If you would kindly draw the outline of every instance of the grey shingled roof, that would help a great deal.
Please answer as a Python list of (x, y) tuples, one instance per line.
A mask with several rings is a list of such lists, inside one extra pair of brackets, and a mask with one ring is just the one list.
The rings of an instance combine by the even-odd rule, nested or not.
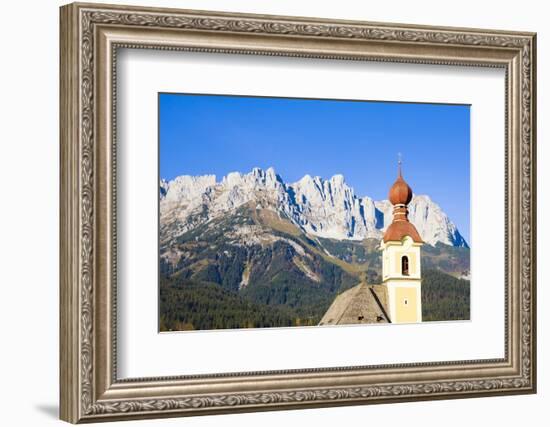
[(387, 304), (387, 288), (383, 285), (370, 285), (365, 283), (361, 283), (337, 296), (321, 320), (319, 325), (367, 324), (370, 323), (391, 323), (388, 315)]

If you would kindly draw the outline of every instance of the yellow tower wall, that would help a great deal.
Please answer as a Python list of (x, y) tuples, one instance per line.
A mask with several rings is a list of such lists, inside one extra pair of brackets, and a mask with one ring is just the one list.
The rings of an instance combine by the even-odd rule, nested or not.
[(419, 321), (417, 310), (417, 291), (416, 287), (398, 287), (395, 292), (396, 312), (396, 323), (414, 323)]
[[(414, 242), (411, 238), (407, 236), (401, 241), (382, 242), (383, 272), (383, 282), (386, 286), (388, 291), (388, 307), (390, 319), (392, 323), (416, 323), (422, 321), (421, 287), (421, 262), (420, 249), (422, 244)], [(407, 256), (409, 261), (409, 275), (402, 274), (401, 265), (402, 256)]]

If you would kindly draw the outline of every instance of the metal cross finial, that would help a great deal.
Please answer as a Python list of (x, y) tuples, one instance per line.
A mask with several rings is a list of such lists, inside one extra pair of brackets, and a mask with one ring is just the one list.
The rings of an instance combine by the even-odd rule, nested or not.
[(401, 178), (402, 175), (401, 171), (402, 159), (402, 155), (400, 151), (398, 154), (398, 173)]

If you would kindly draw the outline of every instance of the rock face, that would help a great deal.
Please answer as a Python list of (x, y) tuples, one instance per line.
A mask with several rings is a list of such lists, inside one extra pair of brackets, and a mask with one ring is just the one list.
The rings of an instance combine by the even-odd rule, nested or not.
[[(268, 210), (274, 212), (281, 218), (289, 221), (307, 235), (338, 240), (362, 240), (368, 238), (380, 238), (392, 219), (392, 204), (387, 200), (375, 201), (368, 197), (357, 197), (342, 175), (336, 175), (327, 180), (307, 175), (295, 183), (285, 183), (272, 167), (266, 170), (255, 168), (248, 174), (232, 172), (218, 182), (214, 175), (196, 176), (180, 176), (169, 182), (162, 180), (160, 186), (161, 241), (167, 242), (201, 225), (223, 216), (247, 204), (253, 206), (258, 210)], [(433, 245), (440, 243), (451, 246), (468, 247), (467, 243), (453, 223), (437, 204), (425, 195), (415, 195), (409, 205), (409, 217), (426, 243)]]

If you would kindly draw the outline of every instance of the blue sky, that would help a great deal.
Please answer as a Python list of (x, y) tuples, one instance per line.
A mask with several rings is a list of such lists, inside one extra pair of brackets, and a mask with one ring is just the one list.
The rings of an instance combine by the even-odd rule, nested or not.
[(169, 180), (180, 175), (194, 175), (215, 174), (218, 180), (231, 171), (248, 172), (254, 167), (273, 167), (285, 182), (295, 182), (306, 174), (328, 178), (336, 174), (343, 174), (347, 183), (354, 188), (358, 197), (367, 195), (377, 200), (385, 199), (389, 189), (396, 177), (398, 152), (402, 154), (404, 177), (416, 194), (428, 194), (449, 216), (469, 242), (470, 178), (470, 106), (463, 105), (427, 104), (275, 98), (173, 94), (159, 94), (160, 177)]

